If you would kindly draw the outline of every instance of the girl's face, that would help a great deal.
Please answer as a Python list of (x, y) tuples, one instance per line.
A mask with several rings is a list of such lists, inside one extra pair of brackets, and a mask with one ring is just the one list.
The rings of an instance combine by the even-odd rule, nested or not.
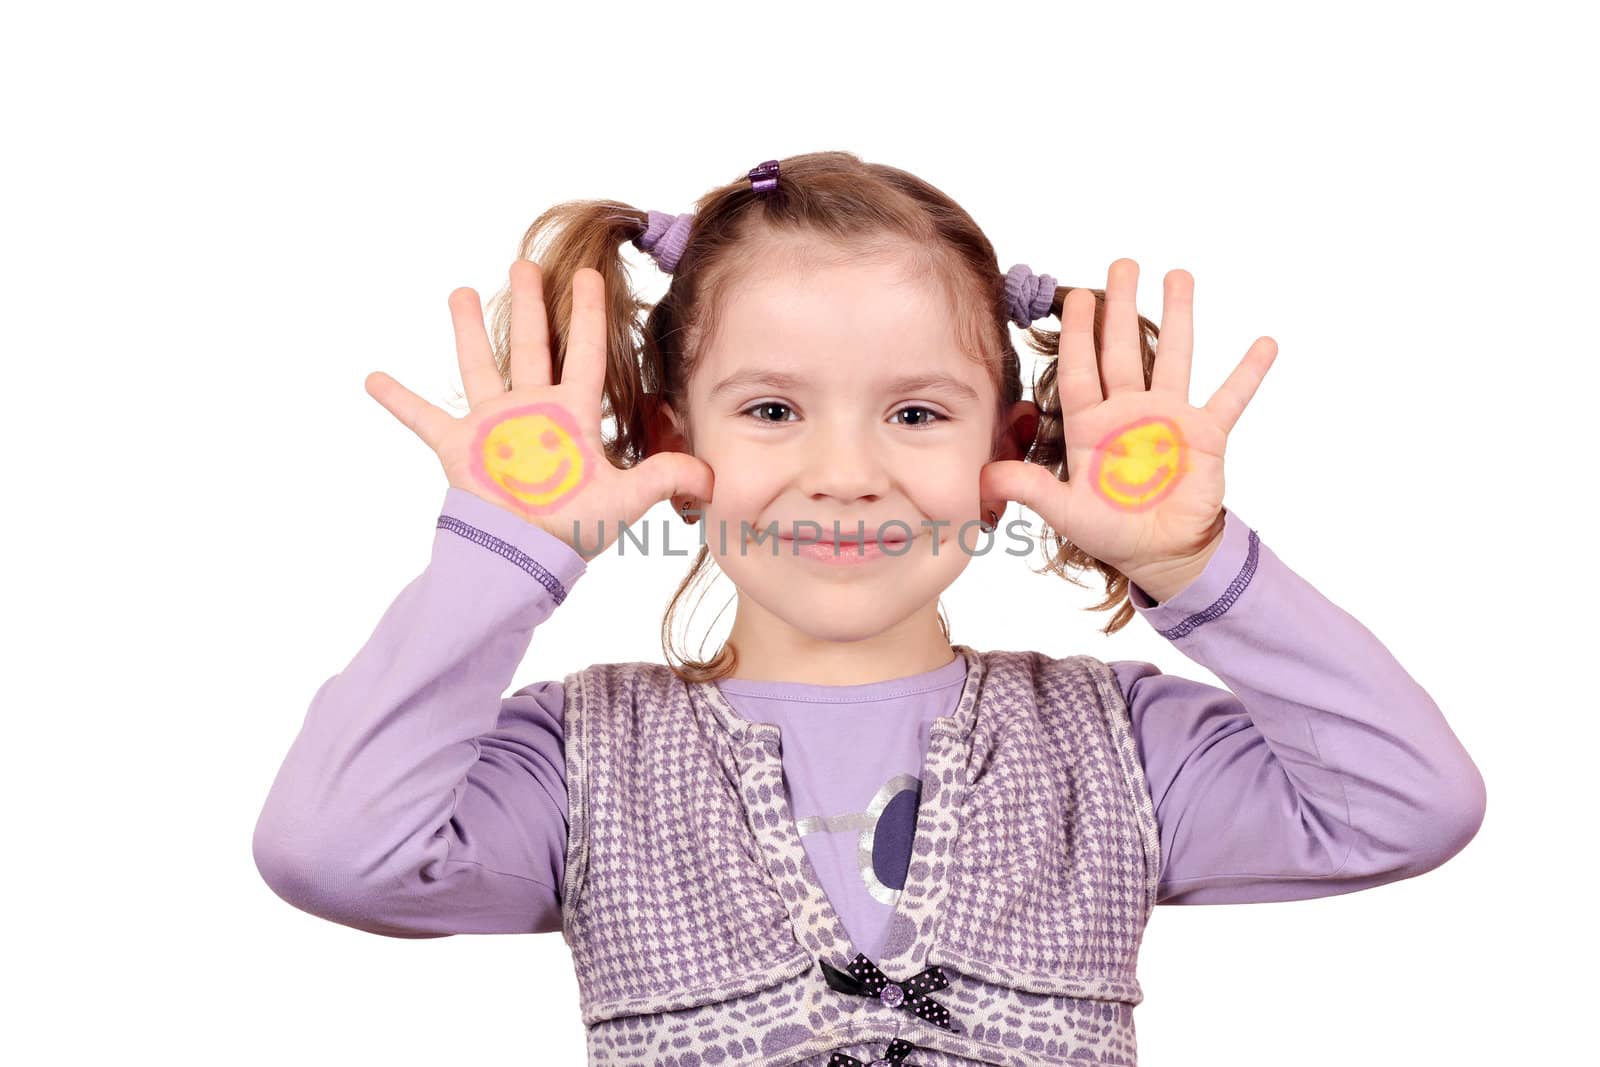
[[(729, 293), (717, 335), (689, 384), (689, 426), (694, 439), (677, 445), (704, 460), (714, 471), (713, 500), (698, 501), (706, 544), (740, 592), (731, 640), (741, 649), (773, 654), (803, 653), (824, 642), (875, 642), (856, 651), (900, 650), (941, 639), (936, 598), (961, 573), (976, 549), (1001, 550), (1005, 543), (980, 531), (979, 469), (992, 459), (1021, 457), (1011, 434), (993, 450), (997, 394), (986, 370), (962, 353), (945, 300), (934, 282), (909, 279), (898, 262), (840, 263), (800, 269), (777, 256), (764, 260)], [(839, 560), (814, 558), (802, 547), (808, 537), (838, 542)], [(864, 539), (883, 546), (863, 561), (854, 542)], [(1025, 401), (1011, 411), (1011, 419), (1037, 409)]]

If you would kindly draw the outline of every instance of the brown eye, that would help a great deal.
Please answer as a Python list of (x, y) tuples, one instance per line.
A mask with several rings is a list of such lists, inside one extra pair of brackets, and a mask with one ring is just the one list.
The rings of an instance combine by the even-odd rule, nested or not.
[(919, 422), (902, 425), (923, 426), (930, 425), (929, 416), (935, 422), (944, 420), (944, 416), (925, 407), (915, 406), (908, 406), (897, 411), (896, 415), (908, 412), (920, 412), (924, 416)]
[[(744, 410), (743, 414), (759, 411), (792, 411), (788, 405), (777, 402), (761, 402)], [(793, 421), (784, 418), (770, 419), (755, 416), (756, 421), (776, 422)]]

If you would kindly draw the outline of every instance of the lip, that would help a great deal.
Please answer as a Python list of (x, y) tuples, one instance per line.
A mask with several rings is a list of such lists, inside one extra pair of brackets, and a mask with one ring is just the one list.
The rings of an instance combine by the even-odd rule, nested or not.
[(802, 544), (838, 544), (846, 546), (860, 544), (870, 545), (881, 544), (905, 544), (908, 538), (892, 538), (888, 539), (868, 538), (859, 539), (851, 538), (830, 539), (826, 538), (799, 538), (781, 534), (780, 539), (786, 541), (797, 541)]
[(895, 539), (882, 541), (875, 539), (833, 541), (825, 539), (783, 537), (779, 539), (793, 546), (787, 554), (827, 566), (840, 567), (862, 566), (881, 560), (903, 555), (903, 550), (892, 554), (884, 551), (884, 545), (901, 546), (908, 544), (910, 539)]

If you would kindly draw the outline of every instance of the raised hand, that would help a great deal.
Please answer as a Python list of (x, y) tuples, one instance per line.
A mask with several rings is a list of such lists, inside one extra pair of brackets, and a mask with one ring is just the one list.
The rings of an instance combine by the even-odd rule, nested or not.
[(581, 267), (573, 276), (573, 319), (560, 384), (551, 384), (552, 366), (541, 274), (537, 264), (520, 259), (511, 265), (510, 390), (505, 389), (488, 340), (479, 296), (472, 288), (456, 288), (449, 297), (459, 364), (470, 412), (459, 420), (420, 397), (383, 372), (374, 372), (365, 380), (366, 391), (436, 452), (451, 486), (471, 492), (528, 520), (587, 556), (597, 555), (617, 540), (622, 523), (634, 523), (656, 502), (678, 492), (702, 500), (712, 499), (713, 473), (705, 462), (682, 452), (658, 452), (628, 470), (617, 468), (606, 458), (601, 441), (601, 413), (606, 362), (604, 281), (598, 271)]
[(988, 463), (980, 474), (980, 498), (1019, 500), (1086, 553), (1114, 567), (1160, 600), (1194, 577), (1220, 541), (1223, 524), (1223, 458), (1228, 435), (1274, 360), (1278, 349), (1271, 337), (1259, 337), (1202, 409), (1188, 403), (1192, 346), (1193, 277), (1179, 269), (1165, 275), (1164, 306), (1150, 387), (1145, 388), (1135, 305), (1138, 265), (1130, 259), (1120, 259), (1108, 271), (1103, 351), (1097, 359), (1093, 341), (1094, 296), (1087, 290), (1070, 291), (1064, 304), (1057, 376), (1064, 428), (1068, 480), (1063, 482), (1039, 464), (1011, 460)]

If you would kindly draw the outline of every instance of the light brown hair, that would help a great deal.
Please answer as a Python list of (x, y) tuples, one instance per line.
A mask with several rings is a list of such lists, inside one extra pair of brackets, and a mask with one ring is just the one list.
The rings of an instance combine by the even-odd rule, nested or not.
[[(970, 215), (940, 190), (908, 172), (837, 150), (781, 158), (777, 190), (758, 194), (744, 175), (703, 195), (694, 206), (695, 223), (666, 293), (653, 306), (636, 298), (621, 249), (645, 231), (648, 212), (614, 200), (563, 201), (542, 213), (523, 234), (518, 255), (540, 265), (551, 336), (552, 381), (560, 381), (571, 314), (571, 280), (578, 267), (592, 267), (604, 277), (607, 306), (607, 367), (602, 410), (606, 456), (617, 467), (632, 467), (650, 453), (647, 397), (658, 398), (687, 420), (687, 384), (717, 328), (722, 299), (759, 251), (779, 250), (804, 259), (818, 246), (837, 258), (899, 256), (944, 288), (963, 350), (987, 368), (997, 388), (996, 444), (1005, 428), (1000, 417), (1023, 396), (1019, 357), (1011, 341), (1004, 278), (993, 246)], [(1034, 326), (1026, 331), (1027, 344), (1044, 359), (1031, 398), (1040, 410), (1039, 426), (1025, 458), (1050, 469), (1063, 481), (1068, 475), (1056, 382), (1059, 333)], [(1045, 565), (1035, 573), (1052, 573), (1081, 586), (1076, 574), (1093, 569), (1105, 580), (1106, 597), (1085, 610), (1118, 609), (1101, 632), (1114, 634), (1133, 618), (1126, 576), (1082, 551), (1046, 524), (1040, 543)], [(708, 681), (732, 674), (738, 654), (728, 642), (708, 661), (679, 656), (672, 642), (672, 624), (684, 591), (711, 574), (709, 546), (702, 545), (667, 608), (662, 624), (662, 646), (669, 666), (685, 681)], [(510, 302), (508, 286), (490, 299), (491, 340), (502, 380), (509, 387)], [(1149, 387), (1158, 327), (1140, 315), (1139, 336), (1145, 383)], [(1105, 290), (1090, 289), (1096, 300), (1093, 335), (1097, 353), (1102, 348)], [(1059, 320), (1069, 287), (1057, 287), (1049, 312)], [(949, 625), (941, 615), (940, 624), (948, 641)]]

